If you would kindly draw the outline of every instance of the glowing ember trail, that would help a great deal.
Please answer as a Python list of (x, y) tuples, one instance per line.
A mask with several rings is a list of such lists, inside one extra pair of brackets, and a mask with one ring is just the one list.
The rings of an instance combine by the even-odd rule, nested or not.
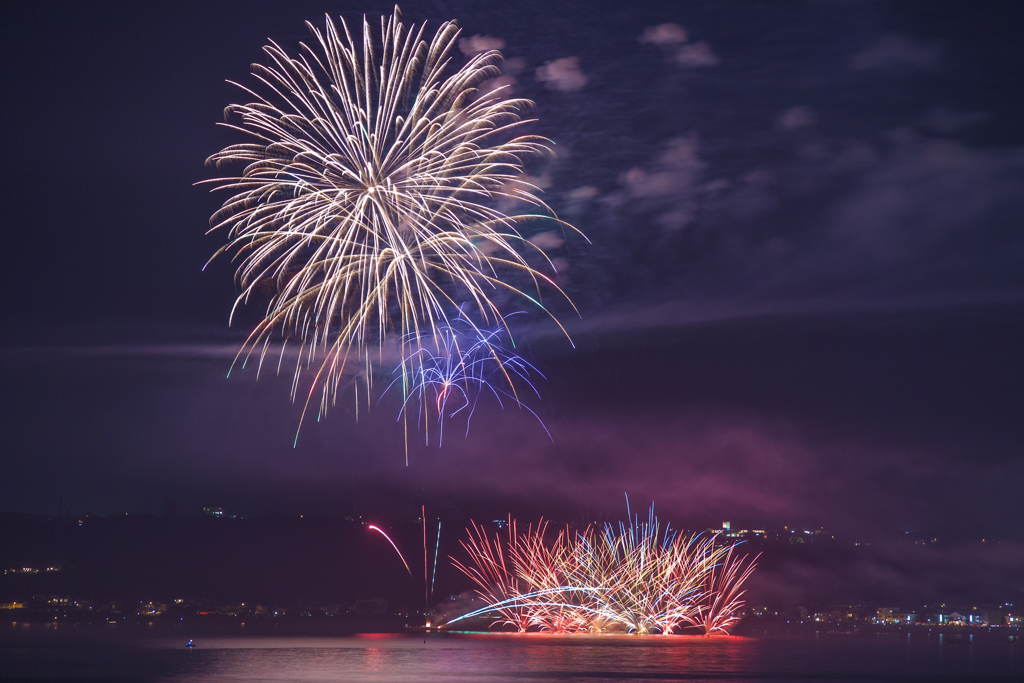
[(437, 536), (436, 540), (432, 574), (430, 588), (430, 595), (432, 596), (436, 579), (437, 567), (441, 529), (441, 521), (439, 518), (438, 523)]
[(377, 532), (384, 536), (398, 554), (411, 578), (413, 578), (413, 575), (409, 566), (404, 557), (397, 546), (387, 534), (381, 529), (375, 525), (369, 525), (369, 529)]

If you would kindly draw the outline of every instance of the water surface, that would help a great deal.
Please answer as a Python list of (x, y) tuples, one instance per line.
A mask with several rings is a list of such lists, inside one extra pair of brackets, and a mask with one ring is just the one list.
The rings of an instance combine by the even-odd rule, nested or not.
[(1021, 644), (1008, 642), (1005, 636), (977, 637), (959, 642), (936, 635), (878, 634), (795, 638), (571, 636), (480, 634), (435, 634), (425, 635), (382, 634), (344, 637), (209, 637), (196, 640), (196, 648), (188, 649), (179, 637), (119, 641), (113, 638), (46, 639), (0, 644), (0, 680), (80, 680), (233, 682), (422, 681), (485, 681), (491, 683), (522, 681), (842, 681), (1024, 680)]

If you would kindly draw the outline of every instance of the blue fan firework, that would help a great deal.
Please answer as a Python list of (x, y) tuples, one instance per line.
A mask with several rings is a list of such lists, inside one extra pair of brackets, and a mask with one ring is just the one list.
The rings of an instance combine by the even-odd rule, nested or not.
[[(396, 377), (384, 393), (397, 386), (403, 391), (403, 402), (397, 419), (401, 420), (415, 413), (417, 428), (424, 428), (426, 443), (430, 442), (430, 423), (436, 421), (438, 432), (438, 446), (442, 444), (445, 421), (463, 415), (466, 420), (466, 436), (480, 399), (485, 396), (493, 396), (501, 407), (513, 405), (528, 412), (536, 418), (550, 438), (550, 434), (538, 415), (520, 399), (523, 390), (540, 399), (540, 395), (532, 381), (533, 376), (545, 378), (535, 367), (515, 352), (508, 326), (508, 319), (523, 312), (505, 315), (493, 329), (476, 326), (461, 310), (449, 322), (438, 328), (435, 334), (413, 345), (419, 348), (406, 356), (395, 371)], [(509, 340), (510, 349), (502, 342), (506, 336)]]

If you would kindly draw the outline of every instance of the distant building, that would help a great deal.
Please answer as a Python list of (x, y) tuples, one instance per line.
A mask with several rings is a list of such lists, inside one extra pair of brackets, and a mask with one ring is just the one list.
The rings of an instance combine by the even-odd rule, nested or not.
[(894, 613), (899, 610), (897, 609), (880, 607), (876, 611), (876, 615), (874, 619), (875, 623), (887, 624), (892, 622)]
[(967, 615), (967, 622), (969, 625), (980, 626), (988, 626), (990, 623), (990, 615), (989, 611), (979, 611), (975, 607), (971, 614)]
[(137, 613), (138, 615), (153, 616), (164, 614), (167, 610), (166, 604), (151, 601), (149, 602), (140, 604)]
[(905, 612), (897, 608), (877, 608), (873, 622), (880, 624), (895, 625), (917, 623), (918, 615), (912, 612)]

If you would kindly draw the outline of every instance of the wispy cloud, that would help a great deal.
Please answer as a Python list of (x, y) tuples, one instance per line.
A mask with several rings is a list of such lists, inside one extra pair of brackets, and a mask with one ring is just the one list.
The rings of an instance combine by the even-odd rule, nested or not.
[(696, 209), (696, 195), (701, 189), (700, 182), (706, 163), (700, 158), (698, 141), (695, 133), (687, 136), (674, 138), (664, 143), (651, 165), (634, 167), (621, 174), (619, 179), (620, 191), (605, 198), (609, 206), (639, 208), (654, 212), (654, 222), (666, 230), (675, 231), (687, 226), (694, 220)]
[(923, 124), (925, 129), (938, 134), (950, 134), (981, 125), (989, 121), (992, 117), (987, 112), (977, 111), (957, 111), (947, 107), (935, 107), (928, 111)]
[(666, 23), (658, 25), (646, 27), (638, 39), (642, 44), (649, 44), (661, 47), (673, 48), (688, 41), (688, 35), (685, 29), (681, 25), (674, 23)]
[(582, 90), (588, 82), (588, 78), (581, 68), (578, 57), (572, 56), (549, 61), (535, 71), (537, 80), (543, 83), (548, 89), (564, 92), (574, 92)]
[(659, 25), (647, 27), (638, 38), (640, 43), (657, 46), (662, 49), (668, 59), (678, 65), (685, 68), (693, 68), (710, 67), (719, 64), (720, 60), (707, 41), (689, 42), (689, 36), (684, 27), (675, 23), (665, 23)]
[[(734, 297), (720, 298), (711, 297), (669, 300), (654, 303), (632, 302), (590, 314), (579, 320), (566, 320), (565, 327), (574, 339), (581, 339), (587, 335), (620, 332), (636, 333), (706, 326), (737, 321), (764, 320), (775, 318), (811, 318), (836, 314), (891, 313), (906, 313), (991, 305), (1018, 305), (1024, 302), (1024, 288), (1001, 291), (948, 291), (882, 296), (854, 296), (843, 294), (812, 295), (781, 298)], [(553, 336), (559, 331), (544, 327), (532, 332), (537, 336)]]
[(924, 41), (905, 35), (886, 35), (854, 56), (852, 62), (853, 68), (857, 70), (924, 70), (936, 67), (940, 62), (942, 50), (938, 44)]
[(682, 45), (678, 49), (674, 51), (673, 60), (682, 67), (691, 68), (711, 67), (719, 64), (720, 60), (711, 47), (706, 41), (699, 41), (694, 43)]
[(491, 36), (479, 35), (473, 35), (475, 36), (459, 39), (459, 47), (463, 54), (467, 55), (473, 55), (484, 52), (495, 50), (500, 51), (506, 47), (506, 42), (503, 38)]
[(779, 114), (776, 121), (777, 128), (787, 131), (791, 131), (814, 126), (817, 122), (817, 114), (811, 107), (803, 105), (788, 108)]

